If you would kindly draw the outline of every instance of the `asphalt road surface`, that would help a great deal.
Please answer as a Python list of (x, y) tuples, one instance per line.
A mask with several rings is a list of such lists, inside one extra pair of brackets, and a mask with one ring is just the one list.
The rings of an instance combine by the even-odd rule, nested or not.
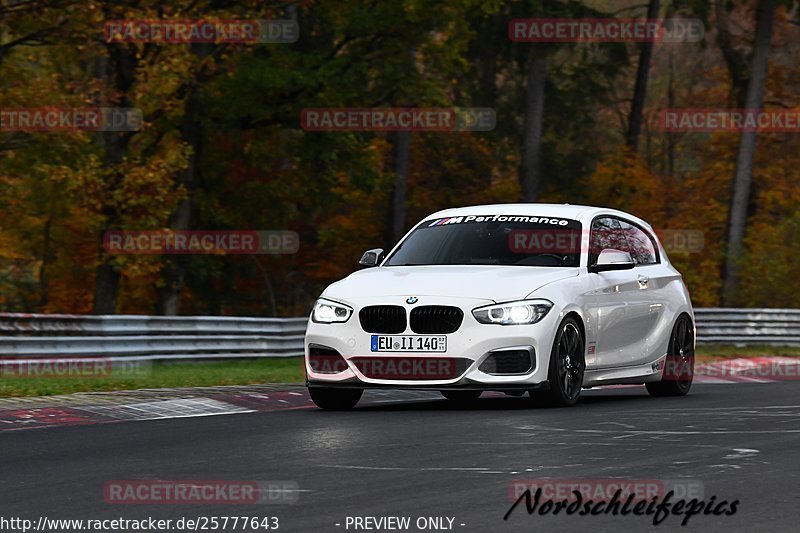
[[(58, 427), (0, 433), (0, 518), (65, 519), (260, 517), (278, 517), (279, 531), (306, 532), (378, 531), (460, 531), (467, 532), (544, 531), (648, 531), (796, 531), (800, 521), (800, 385), (796, 381), (769, 384), (697, 385), (686, 398), (649, 398), (643, 387), (585, 391), (578, 406), (564, 410), (532, 406), (526, 398), (489, 397), (466, 409), (429, 395), (370, 392), (355, 411), (341, 413), (307, 409), (70, 427)], [(528, 514), (524, 501), (503, 520), (512, 505), (515, 486), (542, 486), (546, 477), (565, 486), (579, 481), (598, 488), (620, 479), (702, 490), (702, 501), (738, 501), (735, 515), (697, 514), (682, 528), (682, 516), (669, 515), (656, 527), (651, 516), (622, 515)], [(107, 503), (103, 488), (109, 480), (249, 480), (290, 482), (293, 503), (237, 505), (124, 505)], [(409, 517), (408, 529), (389, 529), (398, 523), (368, 521), (365, 517)], [(3, 532), (16, 530), (7, 522)], [(441, 520), (421, 523), (429, 517)]]

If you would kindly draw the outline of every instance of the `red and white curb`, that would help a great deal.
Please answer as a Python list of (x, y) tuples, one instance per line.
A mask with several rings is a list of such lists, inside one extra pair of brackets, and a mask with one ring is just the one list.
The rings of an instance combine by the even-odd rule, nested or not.
[[(281, 411), (315, 408), (303, 386), (267, 386), (215, 387), (191, 389), (124, 391), (114, 393), (84, 393), (54, 397), (0, 399), (0, 431), (60, 426), (72, 426), (143, 420), (152, 420)], [(770, 383), (800, 379), (800, 358), (778, 357), (757, 357), (728, 359), (696, 364), (694, 383), (705, 384)], [(435, 391), (408, 391), (370, 390), (370, 404), (377, 404), (400, 401), (427, 401), (440, 398)], [(597, 389), (629, 388), (634, 386), (610, 386)], [(504, 396), (500, 393), (488, 394), (484, 396)]]
[[(59, 405), (40, 407), (21, 407), (13, 409), (0, 409), (0, 431), (57, 426), (71, 426), (117, 422), (227, 415), (309, 408), (315, 407), (306, 393), (297, 391), (272, 391), (258, 392), (233, 390), (220, 392), (215, 387), (202, 396), (186, 398), (160, 398), (147, 401), (131, 401), (123, 395), (116, 403), (107, 396), (99, 396), (105, 401), (93, 405), (90, 398), (82, 397), (86, 403), (82, 405)], [(55, 404), (61, 399), (63, 403), (74, 404), (75, 399), (61, 397), (53, 399)], [(203, 394), (199, 388), (194, 394)]]
[(800, 358), (784, 357), (757, 357), (753, 358), (735, 358), (695, 364), (694, 382), (719, 384), (734, 383), (770, 383), (782, 381), (791, 381), (800, 380)]

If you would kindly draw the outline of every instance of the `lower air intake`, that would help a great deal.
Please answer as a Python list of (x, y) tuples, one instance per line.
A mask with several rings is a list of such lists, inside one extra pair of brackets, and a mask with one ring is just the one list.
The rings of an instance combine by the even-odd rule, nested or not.
[(320, 346), (310, 345), (308, 362), (309, 366), (313, 372), (321, 374), (337, 374), (349, 369), (345, 360), (336, 350), (329, 348)]
[(534, 367), (532, 353), (527, 350), (502, 350), (490, 354), (479, 367), (481, 371), (487, 374), (497, 375), (516, 374), (525, 374), (531, 371)]

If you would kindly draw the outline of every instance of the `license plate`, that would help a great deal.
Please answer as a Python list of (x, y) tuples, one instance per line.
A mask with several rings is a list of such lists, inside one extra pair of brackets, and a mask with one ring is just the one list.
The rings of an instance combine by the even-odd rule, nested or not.
[(371, 352), (445, 352), (447, 348), (447, 341), (446, 336), (442, 335), (438, 336), (412, 336), (404, 335), (400, 336), (390, 335), (371, 335)]

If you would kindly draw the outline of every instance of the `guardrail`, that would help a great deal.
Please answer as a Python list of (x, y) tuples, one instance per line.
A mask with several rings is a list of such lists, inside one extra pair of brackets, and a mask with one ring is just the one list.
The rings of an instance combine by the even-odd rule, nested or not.
[(255, 357), (283, 357), (300, 356), (303, 352), (303, 341), (307, 318), (187, 317), (172, 317), (125, 315), (102, 315), (96, 316), (74, 315), (14, 314), (0, 314), (0, 357), (18, 359), (110, 357), (121, 360), (227, 359)]
[[(109, 357), (120, 360), (232, 359), (236, 358), (301, 356), (303, 352), (303, 341), (307, 318), (182, 317), (119, 315), (88, 316), (84, 315), (0, 314), (0, 358), (10, 359), (75, 358)], [(800, 345), (800, 309), (740, 309), (707, 308), (695, 310), (698, 342), (743, 345)]]
[(762, 308), (744, 309), (722, 308), (701, 308), (695, 310), (697, 337), (698, 343), (710, 344), (763, 345), (800, 346), (800, 309), (778, 309)]

